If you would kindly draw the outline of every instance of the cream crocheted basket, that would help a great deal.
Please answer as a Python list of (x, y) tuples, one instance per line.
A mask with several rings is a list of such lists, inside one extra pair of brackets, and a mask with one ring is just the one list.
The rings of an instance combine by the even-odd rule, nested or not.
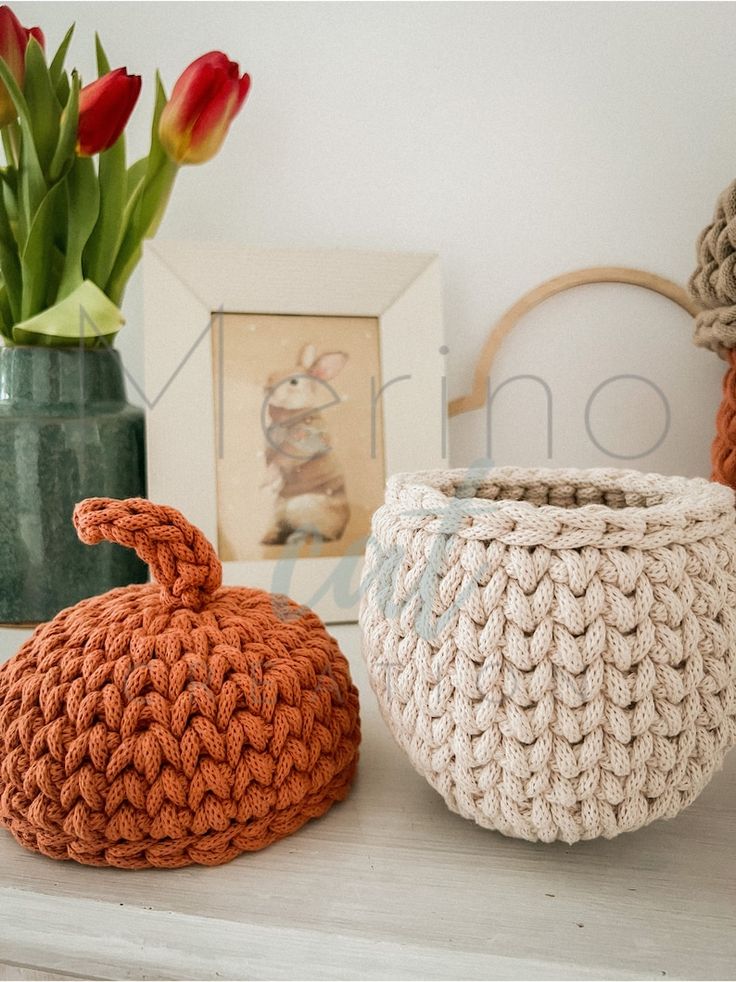
[(615, 470), (560, 470), (501, 468), (476, 473), (460, 470), (398, 475), (388, 483), (385, 504), (376, 512), (366, 558), (360, 619), (370, 680), (385, 719), (398, 743), (452, 810), (507, 835), (547, 842), (610, 837), (676, 814), (695, 799), (736, 741), (736, 532), (733, 491), (707, 481)]

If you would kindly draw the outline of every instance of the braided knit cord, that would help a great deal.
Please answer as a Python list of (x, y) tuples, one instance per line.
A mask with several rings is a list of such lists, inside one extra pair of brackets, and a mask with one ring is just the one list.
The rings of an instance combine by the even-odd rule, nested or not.
[(199, 609), (221, 584), (222, 568), (214, 549), (205, 536), (174, 508), (158, 505), (142, 498), (122, 500), (103, 498), (89, 498), (76, 505), (73, 519), (79, 538), (88, 545), (107, 540), (135, 550), (141, 559), (148, 564), (156, 581), (161, 585), (163, 602), (168, 606)]
[(690, 295), (702, 308), (695, 321), (695, 343), (718, 352), (736, 347), (736, 180), (722, 192), (717, 201), (712, 221), (699, 236), (697, 244), (697, 267), (688, 284)]
[(79, 602), (40, 627), (13, 658), (0, 667), (0, 821), (23, 846), (53, 858), (128, 869), (219, 864), (283, 838), (348, 795), (357, 764), (360, 730), (358, 697), (346, 660), (316, 614), (284, 597), (240, 587), (220, 588), (221, 566), (211, 545), (178, 511), (143, 500), (90, 499), (78, 505), (73, 518), (81, 540), (91, 543), (109, 540), (134, 549), (148, 562), (158, 583), (125, 587)]
[(716, 432), (711, 449), (712, 480), (736, 489), (736, 349), (727, 351), (728, 368), (723, 378), (722, 387), (722, 397), (716, 417)]
[(722, 356), (728, 363), (722, 386), (722, 399), (716, 418), (716, 434), (711, 447), (712, 480), (736, 489), (736, 217), (736, 181), (733, 181), (719, 196), (711, 224), (704, 229), (697, 241), (698, 265), (688, 284), (690, 295), (701, 308), (695, 320), (694, 340), (697, 345), (709, 348)]
[(481, 472), (441, 471), (398, 476), (389, 483), (385, 504), (375, 513), (365, 565), (360, 620), (370, 681), (394, 738), (451, 809), (485, 827), (530, 840), (569, 842), (617, 834), (678, 813), (695, 798), (736, 741), (736, 528), (733, 491), (719, 484), (626, 471), (501, 468)]

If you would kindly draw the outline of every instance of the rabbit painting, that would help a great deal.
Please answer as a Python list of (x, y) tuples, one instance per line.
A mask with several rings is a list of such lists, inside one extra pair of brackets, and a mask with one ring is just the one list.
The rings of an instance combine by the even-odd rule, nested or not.
[(332, 351), (317, 355), (315, 344), (308, 344), (302, 349), (297, 367), (269, 375), (266, 385), (262, 419), (266, 440), (265, 458), (268, 470), (267, 484), (275, 494), (272, 519), (261, 539), (263, 545), (278, 545), (286, 543), (333, 541), (341, 539), (350, 517), (342, 467), (333, 448), (328, 423), (322, 412), (340, 401), (329, 383), (345, 366), (348, 356), (342, 351)]

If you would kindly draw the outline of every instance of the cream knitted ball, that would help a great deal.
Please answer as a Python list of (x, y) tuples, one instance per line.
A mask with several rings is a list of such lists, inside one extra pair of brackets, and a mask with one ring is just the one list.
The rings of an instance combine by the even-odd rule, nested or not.
[(634, 830), (658, 818), (671, 818), (695, 799), (736, 741), (736, 531), (733, 491), (704, 480), (613, 470), (559, 470), (500, 468), (476, 473), (460, 470), (399, 475), (389, 482), (385, 504), (376, 512), (366, 558), (360, 619), (370, 680), (385, 719), (398, 743), (451, 809), (487, 828), (531, 840), (572, 842)]

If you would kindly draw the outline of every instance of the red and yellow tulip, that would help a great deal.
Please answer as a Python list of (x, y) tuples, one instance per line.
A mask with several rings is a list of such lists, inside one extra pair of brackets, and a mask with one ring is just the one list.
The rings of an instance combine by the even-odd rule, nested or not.
[(213, 51), (198, 58), (184, 71), (174, 86), (171, 97), (160, 116), (159, 134), (162, 145), (172, 160), (178, 164), (198, 164), (209, 160), (219, 151), (232, 121), (243, 105), (250, 87), (250, 76), (246, 73), (241, 76), (238, 64), (229, 60), (223, 52)]

